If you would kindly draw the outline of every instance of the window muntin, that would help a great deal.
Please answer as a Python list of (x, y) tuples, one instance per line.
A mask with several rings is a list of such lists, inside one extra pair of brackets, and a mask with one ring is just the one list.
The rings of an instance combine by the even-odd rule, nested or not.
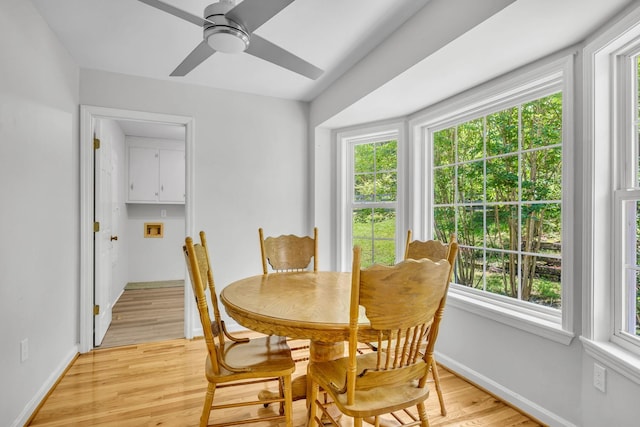
[(365, 267), (374, 263), (394, 265), (396, 256), (397, 191), (398, 185), (398, 144), (397, 136), (386, 139), (351, 142), (350, 147), (350, 160), (353, 173), (351, 181), (351, 246), (358, 245), (362, 248), (361, 264)]
[(432, 158), (434, 235), (439, 239), (445, 239), (454, 232), (461, 244), (455, 274), (455, 282), (461, 285), (478, 289), (492, 295), (498, 295), (556, 309), (561, 307), (561, 278), (562, 140), (562, 93), (557, 92), (473, 119), (453, 123), (432, 133)]

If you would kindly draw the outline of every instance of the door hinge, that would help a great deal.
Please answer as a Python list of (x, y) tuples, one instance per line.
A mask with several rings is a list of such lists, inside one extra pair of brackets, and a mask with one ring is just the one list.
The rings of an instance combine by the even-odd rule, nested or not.
[(100, 313), (100, 306), (98, 305), (94, 305), (94, 310), (93, 308), (94, 315), (99, 315)]
[(93, 143), (94, 145), (94, 149), (96, 150), (100, 148), (100, 139), (94, 137)]
[(99, 232), (100, 230), (100, 223), (98, 222), (94, 222), (93, 229), (94, 232)]

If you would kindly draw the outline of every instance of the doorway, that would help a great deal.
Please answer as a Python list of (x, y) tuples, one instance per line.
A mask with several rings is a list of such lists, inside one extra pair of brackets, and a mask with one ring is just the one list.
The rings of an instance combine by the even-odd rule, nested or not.
[[(80, 352), (87, 352), (94, 348), (94, 301), (96, 294), (94, 287), (98, 267), (94, 261), (94, 205), (96, 201), (95, 190), (95, 165), (93, 159), (93, 133), (96, 122), (102, 120), (122, 123), (135, 124), (152, 128), (170, 127), (182, 129), (184, 137), (185, 177), (185, 198), (182, 236), (192, 234), (193, 214), (193, 199), (192, 195), (193, 181), (193, 119), (189, 117), (89, 106), (81, 106), (81, 178), (81, 240), (80, 339)], [(194, 312), (192, 305), (185, 302), (192, 300), (190, 287), (184, 285), (184, 337), (193, 338)], [(182, 266), (182, 278), (186, 276), (186, 269)]]

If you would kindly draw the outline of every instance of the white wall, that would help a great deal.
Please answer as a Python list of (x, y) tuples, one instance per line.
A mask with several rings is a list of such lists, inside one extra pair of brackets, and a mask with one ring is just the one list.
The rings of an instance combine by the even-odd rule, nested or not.
[[(172, 280), (183, 280), (185, 276), (185, 264), (182, 249), (185, 237), (185, 205), (133, 204), (127, 204), (125, 229), (123, 233), (126, 237), (126, 243), (128, 250), (129, 256), (125, 261), (127, 265), (127, 282), (138, 282)], [(158, 223), (163, 223), (163, 238), (144, 238), (144, 224), (149, 222)], [(163, 210), (166, 216), (161, 216)]]
[[(148, 204), (126, 203), (122, 234), (124, 239), (123, 245), (127, 248), (128, 257), (125, 261), (127, 266), (126, 282), (160, 281), (165, 280), (181, 280), (185, 278), (185, 268), (184, 257), (181, 250), (185, 237), (185, 204)], [(126, 136), (126, 143), (127, 150), (130, 146), (177, 149), (184, 150), (185, 146), (184, 140), (161, 139), (154, 137)], [(163, 223), (163, 238), (148, 238), (144, 236), (145, 226), (147, 222)], [(122, 159), (123, 181), (121, 189), (125, 199), (129, 190), (127, 186), (129, 181), (128, 174), (128, 157)]]
[[(35, 407), (77, 352), (78, 334), (79, 267), (79, 163), (78, 132), (79, 70), (55, 38), (30, 2), (22, 0), (5, 0), (0, 3), (0, 133), (0, 258), (0, 401), (0, 426), (22, 425)], [(21, 364), (20, 341), (28, 338), (29, 358)]]
[(310, 233), (313, 227), (309, 222), (308, 201), (309, 194), (307, 130), (308, 105), (303, 103), (123, 75), (99, 71), (82, 69), (80, 75), (81, 104), (194, 117), (195, 127), (195, 188), (193, 193), (195, 209), (193, 234), (205, 229), (210, 247), (216, 283), (219, 290), (232, 281), (248, 275), (261, 274), (258, 228), (262, 227), (269, 233)]

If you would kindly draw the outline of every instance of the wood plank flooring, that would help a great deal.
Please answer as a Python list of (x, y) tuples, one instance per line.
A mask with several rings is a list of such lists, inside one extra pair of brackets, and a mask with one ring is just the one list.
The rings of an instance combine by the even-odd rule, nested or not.
[[(204, 376), (205, 344), (202, 339), (191, 340), (176, 339), (167, 341), (96, 350), (78, 357), (32, 419), (30, 426), (173, 426), (177, 427), (198, 425), (207, 384)], [(440, 415), (438, 399), (431, 382), (432, 393), (427, 402), (427, 409), (432, 427), (447, 426), (540, 426), (540, 424), (444, 369), (440, 369), (441, 383), (448, 412), (446, 418)], [(246, 386), (221, 389), (216, 392), (216, 403), (240, 399), (248, 395), (255, 396), (262, 388), (277, 389), (276, 385), (257, 384)], [(276, 411), (273, 405), (267, 408), (260, 406), (249, 409), (231, 409), (213, 412), (212, 416), (246, 418), (251, 413)], [(306, 408), (304, 399), (294, 402), (294, 426), (304, 426), (306, 422)], [(305, 363), (298, 363), (294, 377), (306, 372)], [(343, 416), (342, 423), (344, 427), (352, 426), (351, 420)], [(258, 336), (253, 331), (238, 336)], [(283, 424), (261, 423), (275, 427)]]
[(135, 344), (146, 342), (159, 341), (184, 337), (184, 286), (173, 286), (169, 287), (126, 289), (113, 308), (112, 322), (100, 347), (104, 348)]

